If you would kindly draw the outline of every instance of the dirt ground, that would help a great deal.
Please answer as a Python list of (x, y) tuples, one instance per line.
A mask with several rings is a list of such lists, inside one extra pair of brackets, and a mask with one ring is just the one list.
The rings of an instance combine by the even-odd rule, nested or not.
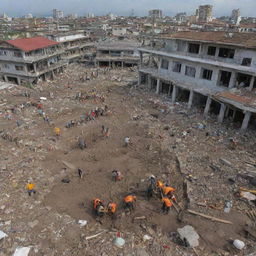
[[(247, 176), (256, 173), (255, 162), (255, 131), (249, 131), (245, 134), (240, 134), (234, 123), (217, 124), (214, 114), (203, 120), (201, 105), (188, 110), (185, 102), (172, 105), (166, 97), (149, 92), (144, 88), (136, 88), (137, 72), (129, 69), (98, 70), (98, 76), (87, 81), (79, 79), (94, 70), (74, 63), (62, 74), (53, 81), (43, 82), (33, 89), (18, 87), (2, 90), (0, 96), (0, 140), (1, 146), (0, 157), (1, 197), (0, 212), (1, 216), (0, 227), (8, 236), (0, 241), (0, 255), (11, 255), (19, 245), (31, 247), (29, 256), (36, 255), (82, 255), (136, 255), (140, 256), (157, 255), (248, 255), (256, 250), (255, 219), (247, 212), (255, 209), (254, 203), (236, 196), (239, 187), (254, 188)], [(179, 215), (173, 207), (168, 215), (161, 214), (161, 201), (157, 196), (148, 201), (146, 197), (148, 178), (152, 174), (176, 188), (176, 193), (179, 205), (182, 210)], [(176, 229), (186, 225), (192, 225), (200, 236), (199, 245), (195, 250), (185, 247), (176, 241)], [(108, 216), (98, 219), (92, 214), (92, 198), (101, 198), (106, 204), (111, 200), (118, 204), (117, 218), (113, 220)], [(83, 115), (91, 110), (106, 105), (110, 108), (108, 114), (70, 128), (65, 127), (66, 123), (72, 120), (80, 120)], [(124, 211), (122, 201), (126, 194), (133, 191), (137, 197), (135, 210), (130, 215)], [(187, 209), (232, 222), (232, 224), (219, 223), (188, 213)], [(94, 93), (105, 97), (105, 101), (90, 99), (79, 101), (75, 96), (80, 92), (90, 95)], [(29, 198), (25, 188), (28, 179), (35, 183), (37, 193)], [(235, 238), (245, 242), (246, 248), (241, 252), (235, 249), (231, 243)], [(120, 182), (113, 182), (111, 178), (112, 169), (120, 170), (124, 177)], [(122, 249), (116, 247), (113, 242), (119, 232), (126, 242)], [(50, 119), (50, 123), (45, 122), (35, 106), (39, 103), (43, 105), (43, 110)], [(82, 150), (77, 147), (78, 136), (86, 138), (87, 148)], [(229, 213), (224, 213), (223, 209), (226, 201), (232, 201), (233, 205)], [(109, 127), (110, 134), (108, 138), (101, 134), (102, 125)], [(124, 148), (125, 136), (130, 136), (132, 144)], [(235, 148), (230, 147), (230, 138), (234, 138), (239, 142)], [(61, 134), (59, 139), (54, 133), (54, 127), (60, 127)], [(86, 227), (79, 227), (78, 220), (88, 220)], [(81, 168), (84, 172), (84, 177), (80, 179), (76, 168)], [(149, 241), (142, 240), (144, 235), (150, 235)], [(104, 232), (93, 239), (87, 237)], [(24, 96), (25, 91), (30, 92), (30, 98)], [(63, 183), (61, 179), (69, 179), (70, 183)], [(246, 227), (250, 227), (252, 231), (249, 236)], [(144, 216), (142, 220), (135, 218)]]

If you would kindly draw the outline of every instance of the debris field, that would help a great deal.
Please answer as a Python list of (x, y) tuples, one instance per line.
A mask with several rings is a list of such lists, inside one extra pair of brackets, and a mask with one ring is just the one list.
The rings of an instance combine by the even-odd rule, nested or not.
[[(180, 255), (255, 255), (256, 247), (256, 216), (255, 201), (256, 173), (255, 148), (256, 144), (255, 131), (248, 130), (245, 134), (240, 133), (235, 124), (226, 122), (219, 124), (213, 115), (204, 120), (200, 107), (187, 108), (186, 102), (170, 103), (170, 99), (136, 86), (137, 72), (133, 69), (117, 69), (91, 68), (76, 64), (72, 64), (54, 80), (42, 82), (33, 88), (17, 86), (1, 90), (0, 99), (0, 188), (1, 192), (0, 205), (0, 231), (7, 235), (0, 240), (0, 256), (13, 255), (16, 249), (22, 247), (29, 247), (29, 256), (40, 255), (87, 256), (136, 255), (140, 256), (155, 255), (175, 256)], [(162, 203), (157, 195), (148, 201), (146, 193), (150, 174), (176, 188), (177, 205), (167, 215), (161, 212)], [(117, 215), (115, 220), (106, 215), (102, 218), (95, 218), (92, 209), (93, 198), (100, 198), (106, 204), (111, 201), (117, 203)], [(186, 226), (193, 226), (181, 231), (196, 232), (195, 246), (190, 246), (179, 238), (177, 231)], [(123, 209), (123, 198), (130, 192), (136, 193), (137, 199), (134, 212), (128, 213)], [(114, 169), (119, 170), (124, 177), (121, 181), (113, 182), (111, 174)], [(32, 181), (35, 185), (36, 194), (29, 196), (26, 190), (27, 181)], [(104, 109), (103, 114), (93, 119), (87, 119), (89, 112), (96, 109)], [(240, 250), (233, 245), (235, 239), (242, 240), (246, 246)], [(121, 249), (115, 243), (117, 237), (122, 237), (126, 242)], [(86, 148), (81, 150), (76, 142), (82, 137), (86, 143)], [(124, 139), (128, 135), (131, 139), (131, 144), (124, 148)], [(109, 128), (109, 133), (106, 137), (101, 131), (103, 125)], [(55, 136), (54, 127), (60, 127), (60, 137)], [(79, 177), (77, 168), (83, 169), (83, 178)]]

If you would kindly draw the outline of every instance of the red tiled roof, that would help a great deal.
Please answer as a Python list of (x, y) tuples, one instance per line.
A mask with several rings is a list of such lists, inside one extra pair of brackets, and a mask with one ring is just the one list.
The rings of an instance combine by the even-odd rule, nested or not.
[(59, 43), (40, 36), (37, 37), (29, 38), (22, 39), (8, 40), (6, 42), (11, 45), (20, 49), (23, 51), (27, 52), (35, 50), (49, 47), (57, 44)]

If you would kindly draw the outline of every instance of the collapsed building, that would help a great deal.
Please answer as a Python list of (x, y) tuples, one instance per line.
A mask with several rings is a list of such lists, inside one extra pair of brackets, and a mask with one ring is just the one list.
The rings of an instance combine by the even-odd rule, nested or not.
[(120, 41), (103, 41), (99, 43), (96, 47), (97, 47), (97, 51), (95, 61), (95, 65), (98, 66), (119, 67), (131, 67), (137, 65), (139, 62), (139, 54), (137, 50), (140, 44), (138, 42), (134, 41), (118, 40)]
[(177, 100), (188, 101), (188, 107), (191, 108), (192, 104), (197, 104), (204, 108), (204, 116), (210, 112), (218, 115), (218, 122), (223, 122), (224, 118), (228, 118), (232, 121), (241, 122), (241, 129), (246, 130), (250, 122), (255, 128), (256, 106), (256, 96), (254, 91), (256, 87), (255, 77), (256, 75), (256, 35), (249, 33), (202, 32), (179, 32), (164, 37), (153, 40), (151, 47), (138, 48), (140, 55), (139, 80), (138, 85), (145, 84), (151, 90), (168, 95), (173, 103)]
[(63, 71), (64, 67), (67, 65), (67, 61), (62, 58), (64, 51), (58, 42), (53, 41), (43, 37), (39, 36), (40, 37), (2, 41), (0, 44), (0, 78), (2, 81), (16, 83), (16, 84), (37, 83), (39, 79), (53, 79), (55, 75)]

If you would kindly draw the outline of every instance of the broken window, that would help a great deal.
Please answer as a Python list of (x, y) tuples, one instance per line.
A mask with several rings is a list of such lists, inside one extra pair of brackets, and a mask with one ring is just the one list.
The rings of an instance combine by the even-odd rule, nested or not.
[(250, 81), (251, 83), (252, 76), (246, 74), (240, 73), (238, 73), (237, 76), (237, 87), (242, 88), (251, 86), (250, 85)]
[(196, 72), (196, 68), (195, 67), (187, 66), (186, 65), (185, 74), (186, 76), (195, 77)]
[(228, 58), (234, 58), (235, 51), (234, 49), (224, 48), (220, 48), (219, 53), (218, 57), (219, 55), (219, 57)]
[(201, 44), (197, 44), (189, 43), (188, 52), (191, 53), (198, 54), (199, 53), (200, 45)]
[(15, 69), (19, 71), (23, 71), (24, 69), (24, 67), (23, 66), (15, 65)]
[(251, 66), (252, 59), (250, 58), (243, 58), (242, 63), (241, 65), (244, 66)]
[(13, 55), (16, 57), (22, 57), (22, 56), (21, 52), (15, 51), (14, 51)]
[(230, 80), (231, 76), (231, 72), (220, 70), (219, 85), (222, 86), (228, 87), (229, 85)]
[(182, 64), (178, 62), (174, 62), (173, 65), (173, 72), (179, 72), (180, 73), (181, 72), (181, 68)]
[(201, 78), (203, 79), (210, 80), (211, 80), (213, 71), (212, 70), (204, 69), (203, 67), (202, 72)]
[(210, 46), (209, 45), (207, 54), (211, 56), (215, 56), (216, 52), (216, 47), (212, 46)]
[(162, 59), (161, 66), (162, 69), (167, 69), (168, 71), (169, 61), (168, 60)]

